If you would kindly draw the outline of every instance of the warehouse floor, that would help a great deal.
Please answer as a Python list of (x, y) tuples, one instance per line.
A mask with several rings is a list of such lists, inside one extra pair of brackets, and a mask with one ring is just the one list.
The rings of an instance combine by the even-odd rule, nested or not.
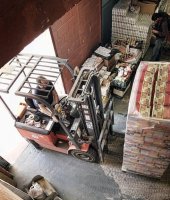
[[(117, 133), (110, 136), (109, 145), (109, 150), (108, 154), (105, 154), (105, 160), (103, 164), (93, 164), (81, 161), (70, 156), (44, 149), (40, 151), (35, 149), (30, 143), (14, 164), (12, 168), (12, 172), (14, 175), (19, 188), (23, 189), (31, 180), (35, 175), (42, 175), (54, 186), (64, 200), (170, 200), (170, 169), (165, 173), (161, 180), (140, 176), (139, 175), (122, 172), (121, 169), (123, 154), (124, 135), (125, 131), (127, 112), (130, 93), (131, 87), (123, 99), (119, 99), (115, 98), (115, 124), (112, 129)], [(168, 60), (169, 56), (164, 55), (164, 60)], [(148, 53), (144, 59), (147, 60), (147, 59)]]

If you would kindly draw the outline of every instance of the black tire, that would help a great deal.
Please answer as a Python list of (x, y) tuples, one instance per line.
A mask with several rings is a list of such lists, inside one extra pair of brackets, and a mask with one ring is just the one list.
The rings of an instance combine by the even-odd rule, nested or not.
[(42, 147), (41, 147), (38, 143), (33, 140), (27, 139), (27, 141), (33, 145), (37, 150), (42, 150), (44, 148)]
[(80, 150), (73, 150), (69, 153), (74, 157), (84, 161), (93, 163), (98, 161), (98, 157), (97, 152), (92, 148), (88, 148), (90, 149), (86, 152), (84, 152)]

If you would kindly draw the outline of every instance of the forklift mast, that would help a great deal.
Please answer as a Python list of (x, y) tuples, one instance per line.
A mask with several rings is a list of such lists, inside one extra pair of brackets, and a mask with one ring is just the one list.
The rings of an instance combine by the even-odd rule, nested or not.
[(85, 129), (88, 136), (93, 136), (95, 141), (95, 148), (97, 148), (97, 141), (100, 135), (101, 130), (103, 122), (104, 122), (104, 113), (101, 96), (100, 82), (97, 71), (94, 69), (83, 67), (80, 71), (72, 88), (69, 94), (69, 96), (68, 100), (75, 103), (76, 104), (79, 111), (84, 128)]
[(104, 148), (107, 144), (108, 134), (110, 131), (110, 126), (112, 122), (113, 114), (113, 100), (112, 98), (106, 110), (104, 110), (102, 102), (102, 98), (101, 91), (99, 74), (95, 68), (85, 67), (83, 67), (80, 71), (72, 88), (69, 94), (69, 96), (68, 100), (75, 103), (77, 106), (80, 114), (84, 129), (85, 129), (88, 136), (92, 136), (93, 138), (92, 145), (98, 152), (101, 161), (103, 161), (103, 152)]

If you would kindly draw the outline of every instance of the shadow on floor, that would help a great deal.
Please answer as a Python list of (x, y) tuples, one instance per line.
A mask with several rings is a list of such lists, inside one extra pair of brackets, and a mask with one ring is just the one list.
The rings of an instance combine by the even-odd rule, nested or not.
[(107, 176), (112, 177), (117, 184), (118, 184), (122, 194), (123, 198), (128, 200), (132, 198), (132, 197), (136, 200), (168, 200), (170, 199), (170, 168), (169, 168), (161, 179), (161, 180), (156, 179), (142, 176), (136, 174), (124, 172), (121, 171), (121, 169), (123, 158), (123, 151), (124, 139), (123, 137), (119, 135), (115, 135), (114, 137), (110, 137), (109, 142), (109, 154), (105, 156), (105, 161), (103, 165), (102, 163), (102, 168)]
[(114, 136), (110, 136), (109, 141), (109, 152), (105, 156), (105, 162), (102, 164), (94, 164), (81, 161), (71, 156), (45, 149), (41, 151), (37, 150), (30, 144), (25, 150), (13, 166), (12, 173), (15, 174), (15, 180), (17, 183), (19, 188), (22, 189), (29, 183), (34, 176), (41, 175), (45, 177), (55, 188), (63, 199), (64, 200), (166, 200), (170, 199), (170, 168), (161, 180), (140, 176), (139, 175), (122, 172), (121, 169), (123, 158), (123, 153), (124, 137), (121, 135), (116, 135)]

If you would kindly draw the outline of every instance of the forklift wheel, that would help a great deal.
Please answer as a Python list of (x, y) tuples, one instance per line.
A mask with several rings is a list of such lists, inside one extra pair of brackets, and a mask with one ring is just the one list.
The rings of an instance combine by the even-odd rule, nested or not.
[(26, 140), (33, 145), (37, 150), (42, 150), (44, 148), (39, 145), (39, 144), (32, 140), (28, 139)]
[(92, 148), (88, 148), (90, 149), (86, 152), (84, 152), (80, 150), (73, 150), (71, 151), (71, 155), (79, 159), (87, 162), (91, 162), (92, 163), (97, 162), (98, 158), (97, 160), (98, 155), (97, 157), (97, 152)]

